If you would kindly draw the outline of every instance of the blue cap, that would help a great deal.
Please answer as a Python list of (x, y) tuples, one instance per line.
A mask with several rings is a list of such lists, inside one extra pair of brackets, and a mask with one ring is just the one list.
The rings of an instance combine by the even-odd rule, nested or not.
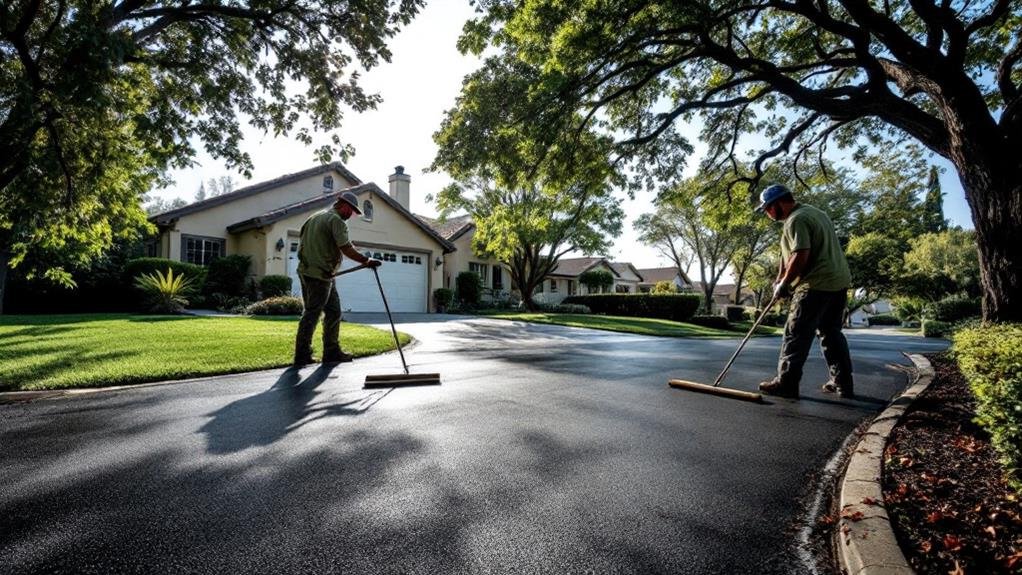
[(791, 196), (791, 192), (786, 186), (779, 184), (775, 184), (766, 188), (760, 195), (761, 204), (756, 209), (757, 212), (763, 212), (767, 206), (780, 199), (786, 196)]

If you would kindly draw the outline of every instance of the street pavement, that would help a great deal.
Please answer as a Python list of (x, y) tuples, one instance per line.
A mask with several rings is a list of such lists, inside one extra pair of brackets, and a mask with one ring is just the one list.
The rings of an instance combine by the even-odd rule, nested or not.
[[(423, 315), (399, 317), (399, 328), (419, 340), (405, 352), (412, 372), (441, 372), (442, 386), (368, 390), (361, 387), (366, 374), (401, 373), (399, 355), (390, 353), (329, 369), (276, 370), (0, 406), (0, 573), (136, 573), (810, 573), (793, 536), (818, 473), (857, 425), (874, 414), (906, 385), (904, 352), (931, 352), (944, 348), (944, 342), (869, 330), (848, 331), (860, 398), (846, 402), (819, 392), (827, 371), (817, 346), (809, 357), (800, 401), (776, 400), (760, 405), (668, 388), (669, 376), (711, 383), (740, 339), (670, 339), (477, 318)], [(753, 338), (723, 384), (748, 391), (773, 373), (779, 337)], [(348, 319), (388, 328), (384, 316), (360, 315)]]

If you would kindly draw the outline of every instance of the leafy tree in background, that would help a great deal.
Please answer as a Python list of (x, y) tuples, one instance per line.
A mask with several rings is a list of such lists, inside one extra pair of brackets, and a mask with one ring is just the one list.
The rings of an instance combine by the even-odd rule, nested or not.
[[(1022, 320), (1022, 208), (1022, 168), (1016, 152), (1022, 145), (1022, 3), (1004, 0), (980, 3), (846, 0), (842, 2), (668, 2), (629, 0), (614, 3), (549, 0), (494, 0), (481, 4), (482, 15), (467, 24), (459, 48), (479, 54), (492, 53), (486, 66), (498, 64), (507, 74), (488, 78), (499, 86), (525, 81), (530, 87), (527, 112), (490, 117), (490, 124), (477, 129), (498, 138), (527, 117), (546, 129), (518, 143), (539, 150), (555, 150), (571, 142), (579, 132), (591, 129), (615, 137), (614, 152), (634, 169), (634, 182), (676, 181), (689, 144), (677, 129), (680, 121), (700, 120), (710, 166), (729, 165), (746, 146), (738, 145), (745, 133), (766, 136), (768, 145), (756, 155), (756, 173), (784, 153), (794, 161), (821, 152), (831, 141), (841, 146), (875, 146), (892, 156), (901, 154), (912, 140), (955, 164), (972, 212), (983, 273), (985, 319)], [(482, 102), (466, 95), (483, 76), (475, 76), (467, 82), (457, 110), (468, 110)]]
[(939, 179), (940, 169), (936, 166), (931, 166), (927, 186), (927, 192), (922, 206), (923, 212), (923, 227), (926, 232), (935, 233), (942, 232), (948, 229), (948, 223), (944, 216), (943, 207), (943, 199), (945, 194), (942, 191)]
[(895, 288), (902, 269), (902, 261), (904, 250), (899, 240), (877, 232), (869, 233), (851, 238), (846, 249), (846, 255), (852, 278), (852, 287), (856, 290), (853, 298), (849, 302), (848, 309), (850, 313), (863, 306), (874, 302)]
[[(904, 273), (907, 277), (906, 283), (923, 287), (915, 292), (904, 294), (922, 296), (929, 295), (928, 299), (935, 299), (958, 292), (962, 292), (974, 297), (980, 292), (980, 272), (975, 243), (975, 234), (970, 230), (950, 229), (939, 233), (928, 233), (910, 240), (910, 250), (904, 254)], [(942, 285), (947, 285), (944, 290), (937, 289)]]
[[(196, 152), (191, 142), (202, 141), (207, 152), (246, 174), (252, 169), (250, 157), (241, 151), (240, 115), (254, 127), (312, 144), (314, 133), (339, 128), (345, 108), (358, 112), (373, 108), (380, 98), (361, 89), (356, 63), (366, 70), (391, 57), (385, 42), (416, 14), (423, 0), (401, 0), (397, 3), (320, 0), (300, 3), (283, 0), (256, 2), (168, 2), (56, 0), (5, 2), (0, 9), (0, 306), (7, 269), (25, 263), (24, 276), (40, 275), (59, 282), (71, 282), (68, 267), (84, 266), (120, 237), (136, 235), (147, 226), (139, 199), (162, 181), (167, 169), (191, 166)], [(322, 160), (351, 151), (336, 134), (315, 153)]]

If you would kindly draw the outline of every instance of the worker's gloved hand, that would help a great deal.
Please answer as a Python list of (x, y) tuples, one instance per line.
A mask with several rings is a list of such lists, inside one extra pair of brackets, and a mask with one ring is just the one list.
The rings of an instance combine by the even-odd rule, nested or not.
[(778, 301), (786, 299), (791, 296), (791, 289), (790, 285), (784, 282), (778, 282), (774, 284), (773, 298)]
[(365, 265), (370, 268), (376, 268), (381, 266), (383, 262), (381, 260), (373, 258), (371, 258), (363, 265)]

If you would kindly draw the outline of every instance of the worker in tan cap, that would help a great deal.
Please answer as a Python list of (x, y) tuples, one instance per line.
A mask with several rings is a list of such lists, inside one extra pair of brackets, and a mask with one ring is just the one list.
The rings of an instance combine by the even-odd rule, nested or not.
[(298, 272), (301, 285), (304, 308), (298, 327), (293, 365), (298, 367), (315, 362), (312, 353), (312, 338), (321, 314), (323, 314), (323, 363), (351, 362), (352, 357), (341, 349), (339, 342), (341, 307), (334, 276), (339, 269), (344, 255), (361, 264), (377, 268), (382, 262), (359, 253), (350, 240), (346, 221), (354, 214), (361, 214), (356, 194), (344, 191), (329, 209), (316, 213), (307, 219), (301, 229)]

